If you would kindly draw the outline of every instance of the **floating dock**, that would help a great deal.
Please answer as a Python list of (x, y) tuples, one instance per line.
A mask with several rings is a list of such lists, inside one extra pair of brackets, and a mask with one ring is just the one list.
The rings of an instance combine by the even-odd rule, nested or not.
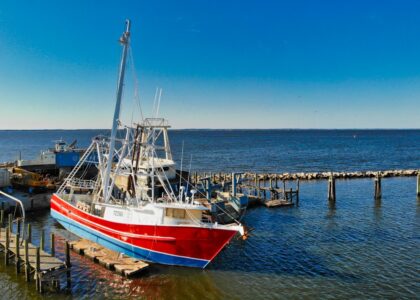
[(81, 239), (76, 241), (70, 242), (70, 248), (75, 252), (81, 255), (83, 255), (89, 258), (93, 261), (105, 267), (110, 270), (114, 271), (119, 274), (126, 277), (132, 277), (141, 273), (145, 271), (149, 268), (149, 264), (143, 261), (132, 258), (120, 253), (116, 252), (97, 244), (85, 239)]

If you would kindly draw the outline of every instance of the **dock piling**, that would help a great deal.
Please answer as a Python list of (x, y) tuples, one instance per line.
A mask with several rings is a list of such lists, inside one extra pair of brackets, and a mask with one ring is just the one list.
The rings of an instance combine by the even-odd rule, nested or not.
[(378, 200), (381, 199), (382, 194), (381, 189), (381, 177), (379, 173), (377, 173), (377, 174), (374, 181), (375, 183), (375, 190), (374, 199)]
[(9, 212), (8, 217), (8, 227), (11, 234), (13, 232), (12, 217), (12, 216)]
[(9, 254), (10, 238), (10, 231), (9, 227), (6, 228), (5, 241), (5, 265), (8, 265), (9, 263)]
[(40, 247), (36, 247), (36, 257), (35, 270), (36, 286), (36, 290), (40, 292), (42, 292), (41, 282), (41, 278), (39, 277), (41, 276), (40, 271)]
[(417, 197), (420, 197), (420, 169), (417, 173), (417, 189), (416, 193)]
[(27, 228), (27, 238), (26, 238), (29, 243), (33, 242), (32, 241), (32, 230), (31, 225), (32, 224), (28, 223)]
[(256, 188), (258, 184), (258, 178), (256, 173), (254, 173), (254, 188), (255, 186), (254, 192), (254, 196), (257, 196), (257, 188)]
[(17, 274), (20, 273), (20, 246), (19, 244), (20, 240), (20, 236), (19, 231), (16, 235), (15, 244), (15, 256), (16, 268), (16, 272)]
[(44, 248), (45, 244), (45, 233), (44, 229), (41, 230), (40, 243), (40, 248), (43, 252), (45, 248), (45, 246)]
[(50, 240), (51, 256), (55, 256), (55, 237), (54, 233), (51, 233)]
[(30, 271), (29, 254), (29, 245), (28, 247), (29, 242), (28, 239), (25, 239), (24, 243), (25, 259), (25, 279), (28, 283), (30, 280)]
[(71, 265), (70, 256), (70, 245), (68, 241), (66, 241), (65, 244), (65, 264), (67, 269), (66, 274), (67, 285), (67, 289), (71, 289), (71, 278), (70, 269)]
[(0, 227), (2, 227), (4, 223), (4, 209), (1, 209), (0, 214)]
[(334, 174), (331, 174), (328, 181), (328, 200), (334, 202), (336, 201), (336, 194), (335, 183), (335, 179), (333, 175)]
[(21, 231), (21, 221), (18, 217), (17, 222), (17, 231), (16, 229), (17, 233), (18, 234), (20, 235)]

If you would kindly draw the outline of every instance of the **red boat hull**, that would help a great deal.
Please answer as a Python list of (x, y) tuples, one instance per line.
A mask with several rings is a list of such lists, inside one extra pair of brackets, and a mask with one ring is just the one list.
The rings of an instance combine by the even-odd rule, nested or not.
[(82, 211), (54, 194), (51, 200), (51, 214), (67, 229), (77, 235), (93, 241), (119, 252), (141, 259), (163, 264), (178, 265), (203, 268), (218, 254), (238, 231), (232, 228), (213, 228), (194, 226), (154, 225), (127, 224), (114, 222)]

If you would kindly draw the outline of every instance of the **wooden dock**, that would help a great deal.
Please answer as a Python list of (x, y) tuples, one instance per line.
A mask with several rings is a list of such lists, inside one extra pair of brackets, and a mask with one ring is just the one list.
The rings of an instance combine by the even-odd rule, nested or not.
[[(37, 248), (40, 248), (28, 242), (28, 255), (26, 255), (25, 242), (19, 238), (19, 242), (17, 239), (17, 235), (11, 232), (8, 239), (9, 241), (9, 245), (7, 245), (6, 232), (7, 229), (3, 228), (0, 228), (0, 243), (4, 250), (8, 249), (8, 255), (7, 259), (9, 260), (19, 256), (21, 265), (25, 265), (27, 261), (33, 271), (36, 267), (36, 256)], [(65, 263), (59, 259), (46, 252), (42, 250), (39, 250), (39, 255), (40, 259), (38, 271), (44, 273), (66, 267)]]
[(19, 233), (13, 233), (8, 225), (6, 228), (0, 227), (0, 246), (4, 255), (4, 260), (6, 265), (13, 263), (15, 263), (16, 273), (21, 273), (22, 269), (24, 270), (25, 276), (27, 282), (31, 281), (31, 278), (35, 279), (37, 290), (42, 293), (49, 285), (56, 291), (60, 290), (60, 278), (65, 272), (67, 276), (67, 288), (71, 288), (70, 268), (71, 266), (70, 261), (69, 248), (68, 243), (66, 249), (66, 262), (65, 262), (46, 252), (40, 247), (29, 242), (31, 238), (22, 239)]
[(132, 258), (120, 253), (113, 251), (102, 246), (85, 239), (81, 239), (77, 241), (70, 242), (70, 248), (75, 252), (79, 254), (87, 257), (105, 267), (110, 270), (114, 271), (119, 274), (126, 277), (131, 277), (139, 274), (143, 272), (149, 268), (149, 264), (143, 261)]

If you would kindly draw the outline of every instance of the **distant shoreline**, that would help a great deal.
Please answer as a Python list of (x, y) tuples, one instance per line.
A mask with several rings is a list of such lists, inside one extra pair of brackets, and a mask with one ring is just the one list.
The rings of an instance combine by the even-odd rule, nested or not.
[[(265, 131), (269, 130), (276, 131), (331, 131), (415, 131), (420, 130), (420, 128), (171, 128), (168, 130), (177, 131), (226, 131)], [(11, 131), (11, 132), (18, 131), (102, 131), (100, 130), (107, 131), (111, 129), (103, 128), (94, 128), (90, 129), (86, 128), (82, 128), (78, 129), (0, 129), (0, 132), (4, 132)]]

